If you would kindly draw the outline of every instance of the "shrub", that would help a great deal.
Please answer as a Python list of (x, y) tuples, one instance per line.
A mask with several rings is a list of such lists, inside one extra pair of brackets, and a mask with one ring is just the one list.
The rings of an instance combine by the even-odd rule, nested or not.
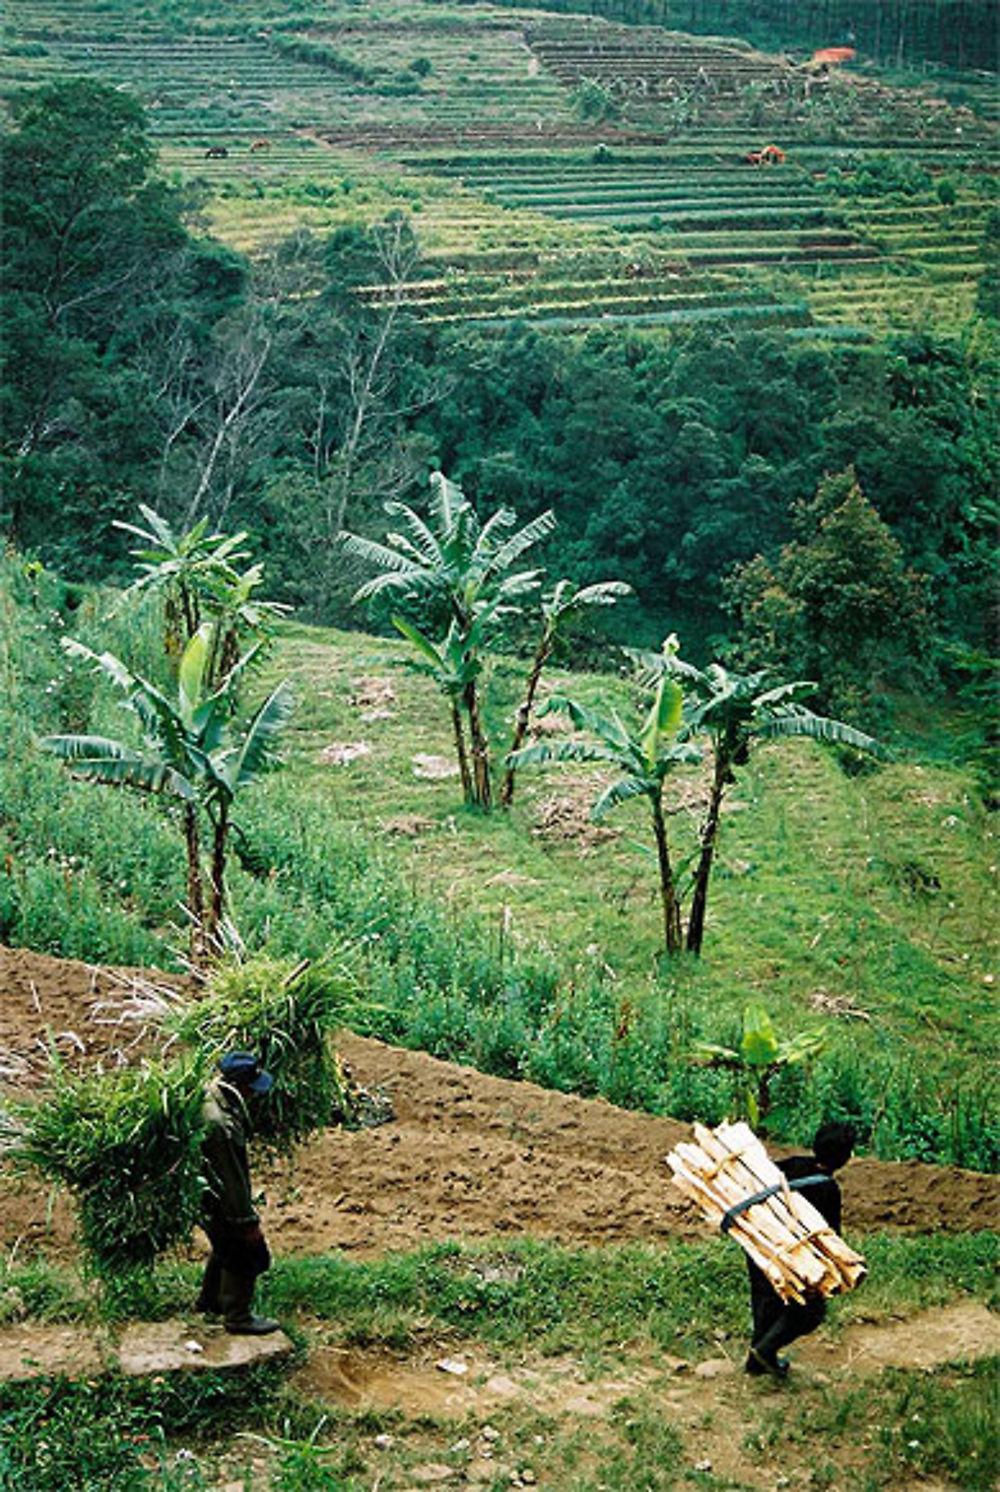
[(196, 1058), (168, 1063), (158, 1059), (138, 1067), (79, 1075), (54, 1062), (50, 1088), (41, 1101), (17, 1103), (3, 1118), (12, 1161), (68, 1188), (76, 1199), (82, 1244), (96, 1273), (103, 1276), (151, 1267), (159, 1253), (188, 1236), (198, 1216), (201, 1193), (200, 1158), (203, 1092), (202, 1063)]
[(572, 96), (572, 104), (575, 111), (581, 119), (598, 122), (617, 118), (620, 114), (620, 106), (611, 91), (597, 80), (592, 78), (582, 78)]

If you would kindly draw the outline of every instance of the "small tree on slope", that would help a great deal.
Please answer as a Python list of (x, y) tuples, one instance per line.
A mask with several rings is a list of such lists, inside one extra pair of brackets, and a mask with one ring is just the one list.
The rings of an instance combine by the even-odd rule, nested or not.
[[(41, 739), (40, 747), (69, 763), (75, 775), (112, 785), (151, 793), (180, 803), (187, 861), (187, 889), (192, 961), (199, 965), (216, 945), (225, 906), (225, 874), (232, 805), (236, 797), (274, 764), (276, 740), (290, 717), (294, 702), (286, 680), (259, 706), (241, 730), (233, 729), (233, 700), (240, 678), (258, 651), (252, 648), (212, 691), (206, 682), (211, 650), (211, 623), (203, 623), (181, 654), (176, 698), (170, 698), (110, 653), (98, 655), (72, 639), (63, 640), (66, 650), (93, 663), (125, 693), (127, 706), (138, 719), (143, 739), (140, 746), (98, 735), (52, 735)], [(201, 847), (201, 812), (207, 813), (212, 829), (207, 899)]]
[[(463, 676), (460, 695), (467, 721), (471, 746), (471, 773), (466, 776), (467, 800), (488, 809), (492, 802), (489, 742), (483, 718), (479, 679), (493, 624), (519, 611), (521, 599), (538, 589), (540, 570), (515, 570), (522, 555), (554, 528), (555, 518), (549, 510), (517, 530), (515, 512), (500, 507), (483, 524), (459, 487), (438, 471), (431, 475), (432, 494), (429, 523), (403, 502), (386, 503), (386, 513), (400, 519), (404, 532), (390, 532), (383, 543), (345, 532), (340, 539), (347, 553), (376, 567), (380, 572), (357, 590), (356, 602), (387, 594), (398, 597), (408, 609), (435, 607), (445, 616), (446, 640), (439, 646), (421, 633), (424, 645), (416, 643), (412, 630), (400, 629), (428, 658), (427, 649), (449, 651), (451, 677)], [(450, 685), (443, 691), (453, 698)]]

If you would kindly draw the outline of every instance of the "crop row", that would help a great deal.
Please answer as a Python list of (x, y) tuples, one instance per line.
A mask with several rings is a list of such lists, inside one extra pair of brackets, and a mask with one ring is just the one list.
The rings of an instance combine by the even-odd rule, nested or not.
[[(502, 316), (485, 318), (483, 324), (498, 330), (527, 320), (550, 329), (579, 329), (598, 323), (602, 326), (617, 323), (641, 326), (673, 327), (712, 322), (724, 322), (785, 327), (808, 325), (811, 319), (808, 306), (801, 302), (777, 303), (766, 305), (733, 305), (717, 307), (659, 311), (617, 312), (600, 312), (589, 306), (584, 306), (575, 311), (571, 308), (557, 314)], [(467, 319), (463, 317), (428, 317), (429, 321), (443, 323)]]
[[(414, 282), (403, 291), (403, 303), (414, 309), (452, 310), (470, 314), (491, 312), (503, 308), (549, 308), (569, 303), (592, 303), (602, 307), (632, 305), (650, 309), (672, 307), (678, 308), (730, 304), (738, 300), (750, 302), (774, 301), (773, 294), (718, 276), (678, 276), (674, 280), (651, 278), (632, 281), (626, 278), (577, 279), (571, 276), (542, 279), (535, 275), (483, 277), (481, 286), (440, 279)], [(373, 302), (379, 299), (380, 291), (374, 287), (369, 293)]]
[(723, 187), (706, 180), (699, 183), (660, 181), (599, 180), (524, 186), (515, 182), (486, 189), (507, 203), (544, 210), (574, 206), (599, 205), (668, 204), (674, 211), (715, 205), (721, 208), (762, 204), (795, 207), (822, 206), (830, 200), (817, 194), (808, 182), (788, 180), (775, 186), (765, 182), (753, 182)]

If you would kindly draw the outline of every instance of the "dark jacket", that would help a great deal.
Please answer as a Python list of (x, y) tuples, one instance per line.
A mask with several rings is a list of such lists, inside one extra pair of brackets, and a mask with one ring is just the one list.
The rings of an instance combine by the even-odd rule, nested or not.
[(253, 1205), (247, 1145), (249, 1123), (245, 1105), (240, 1095), (232, 1086), (217, 1078), (208, 1087), (203, 1111), (207, 1126), (202, 1145), (206, 1186), (202, 1200), (202, 1220), (210, 1231), (243, 1229), (260, 1221)]
[[(829, 1175), (822, 1182), (802, 1188), (800, 1194), (816, 1208), (836, 1233), (841, 1231), (841, 1192), (838, 1183)], [(779, 1168), (790, 1181), (824, 1174), (814, 1155), (795, 1155), (777, 1163)]]

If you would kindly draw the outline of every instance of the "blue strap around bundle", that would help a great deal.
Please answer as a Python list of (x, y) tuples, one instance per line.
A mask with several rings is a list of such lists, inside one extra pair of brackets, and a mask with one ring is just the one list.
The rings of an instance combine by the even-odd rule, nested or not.
[(720, 1230), (724, 1233), (728, 1232), (737, 1218), (749, 1208), (766, 1200), (784, 1190), (786, 1185), (791, 1190), (800, 1190), (829, 1181), (830, 1177), (824, 1174), (816, 1174), (806, 1177), (777, 1183), (731, 1206), (724, 1214), (720, 1223)]

